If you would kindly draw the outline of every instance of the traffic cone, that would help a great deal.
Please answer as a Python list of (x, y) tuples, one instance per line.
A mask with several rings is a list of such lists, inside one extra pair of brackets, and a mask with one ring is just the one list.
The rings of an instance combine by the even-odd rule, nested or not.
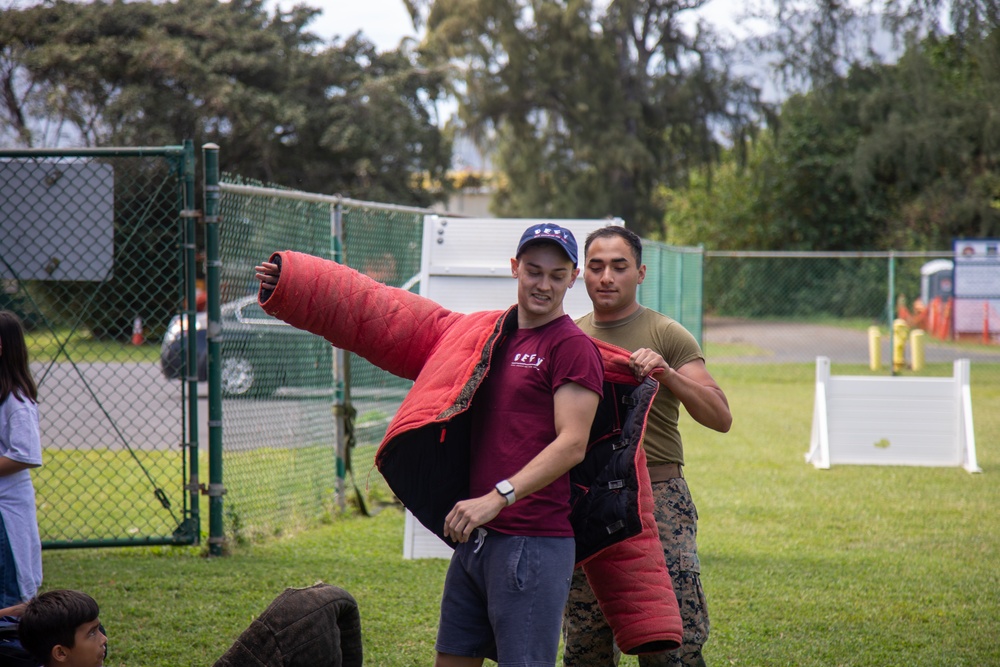
[(137, 316), (134, 320), (131, 341), (133, 345), (142, 345), (144, 342), (143, 330), (141, 318)]

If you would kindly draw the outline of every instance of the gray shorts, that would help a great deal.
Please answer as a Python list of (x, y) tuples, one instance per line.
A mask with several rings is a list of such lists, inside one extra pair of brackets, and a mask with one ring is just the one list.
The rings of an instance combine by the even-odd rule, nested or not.
[(440, 624), (435, 648), (438, 652), (459, 656), (488, 658), (498, 662), (499, 667), (550, 667), (556, 663), (562, 614), (566, 604), (575, 557), (575, 540), (569, 537), (514, 536), (478, 528), (472, 539), (456, 548), (447, 574), (442, 598)]

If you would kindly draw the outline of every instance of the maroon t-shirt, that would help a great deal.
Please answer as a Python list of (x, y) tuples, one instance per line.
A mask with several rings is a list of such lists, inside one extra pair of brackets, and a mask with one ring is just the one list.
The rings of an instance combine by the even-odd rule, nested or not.
[[(492, 490), (497, 482), (513, 476), (555, 439), (554, 408), (554, 392), (564, 384), (572, 382), (601, 395), (604, 375), (600, 354), (594, 342), (578, 328), (569, 316), (563, 316), (541, 327), (515, 330), (501, 345), (495, 354), (487, 376), (472, 402), (472, 437), (470, 495), (476, 498)], [(486, 526), (507, 534), (541, 536), (574, 536), (569, 519), (569, 476), (567, 472), (548, 486), (504, 509)]]

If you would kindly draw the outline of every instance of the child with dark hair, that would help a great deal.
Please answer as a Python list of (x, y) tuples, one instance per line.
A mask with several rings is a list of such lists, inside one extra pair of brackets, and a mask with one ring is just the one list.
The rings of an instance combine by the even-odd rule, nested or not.
[(0, 309), (0, 607), (11, 606), (29, 599), (35, 595), (42, 581), (41, 545), (36, 517), (35, 499), (30, 470), (43, 464), (37, 404), (37, 388), (30, 372), (27, 347), (21, 320), (12, 312)]
[(54, 590), (41, 594), (27, 603), (20, 618), (19, 635), (22, 646), (36, 658), (43, 667), (102, 667), (107, 652), (107, 640), (98, 617), (99, 609), (97, 602), (90, 595), (74, 590)]

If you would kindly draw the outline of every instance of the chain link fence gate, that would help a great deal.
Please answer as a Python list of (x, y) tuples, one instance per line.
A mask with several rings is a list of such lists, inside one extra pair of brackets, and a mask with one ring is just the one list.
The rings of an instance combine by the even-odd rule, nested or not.
[(186, 440), (185, 385), (167, 378), (161, 369), (160, 342), (185, 300), (185, 238), (185, 202), (193, 199), (194, 147), (188, 142), (183, 147), (59, 150), (0, 150), (0, 280), (0, 307), (16, 312), (25, 324), (32, 372), (39, 389), (39, 408), (44, 464), (32, 472), (43, 548), (199, 543), (198, 493), (188, 488), (189, 463), (196, 484), (198, 443)]

